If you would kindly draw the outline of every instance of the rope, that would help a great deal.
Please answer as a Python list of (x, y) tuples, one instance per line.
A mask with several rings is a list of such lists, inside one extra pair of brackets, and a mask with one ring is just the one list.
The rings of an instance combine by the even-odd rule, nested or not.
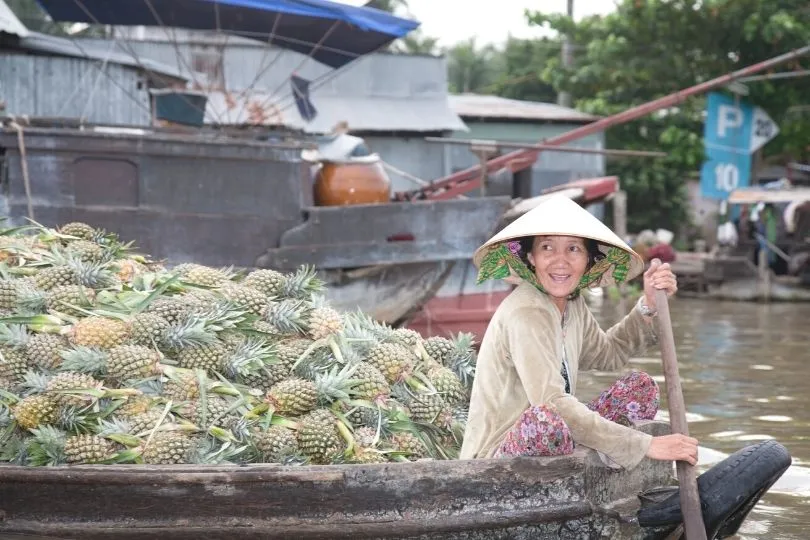
[(21, 125), (16, 121), (13, 117), (9, 125), (11, 128), (16, 130), (20, 155), (21, 169), (22, 171), (24, 187), (26, 195), (28, 216), (30, 220), (34, 221), (34, 215), (29, 174), (27, 163), (27, 155), (25, 145), (23, 129)]

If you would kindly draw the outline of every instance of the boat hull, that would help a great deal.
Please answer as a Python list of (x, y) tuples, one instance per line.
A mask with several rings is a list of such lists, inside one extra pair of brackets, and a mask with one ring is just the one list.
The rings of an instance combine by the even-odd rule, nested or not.
[[(642, 531), (631, 519), (639, 505), (637, 494), (652, 487), (669, 484), (673, 480), (671, 463), (646, 460), (630, 472), (606, 466), (594, 451), (579, 448), (573, 455), (551, 458), (434, 461), (388, 464), (293, 467), (264, 465), (203, 467), (199, 466), (87, 466), (44, 468), (0, 466), (0, 538), (19, 533), (54, 538), (111, 539), (260, 539), (473, 538), (641, 538)], [(657, 435), (668, 432), (666, 424), (649, 422), (638, 428)]]

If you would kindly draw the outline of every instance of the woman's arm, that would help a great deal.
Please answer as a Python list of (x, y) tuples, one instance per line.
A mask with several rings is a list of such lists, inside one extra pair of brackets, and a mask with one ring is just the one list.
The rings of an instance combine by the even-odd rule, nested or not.
[(605, 419), (572, 396), (564, 392), (564, 382), (560, 372), (561, 359), (557, 347), (556, 323), (548, 313), (529, 307), (516, 310), (506, 325), (505, 333), (512, 361), (520, 378), (531, 405), (550, 405), (556, 408), (571, 430), (574, 439), (579, 443), (607, 454), (617, 463), (629, 469), (635, 466), (645, 457), (652, 439), (650, 435), (618, 424)]
[[(581, 307), (585, 310), (583, 336), (579, 364), (579, 370), (594, 370), (613, 371), (624, 367), (632, 354), (641, 352), (655, 343), (657, 338), (651, 318), (643, 316), (636, 303), (630, 313), (607, 331), (602, 330), (590, 310), (585, 305)], [(643, 302), (643, 297), (638, 302)]]

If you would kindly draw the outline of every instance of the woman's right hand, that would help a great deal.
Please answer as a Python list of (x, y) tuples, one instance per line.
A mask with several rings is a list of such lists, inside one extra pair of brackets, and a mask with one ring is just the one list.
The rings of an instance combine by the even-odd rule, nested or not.
[(697, 464), (698, 454), (698, 440), (681, 434), (672, 434), (663, 436), (653, 437), (646, 455), (650, 458), (655, 460), (676, 461), (686, 461), (693, 466)]

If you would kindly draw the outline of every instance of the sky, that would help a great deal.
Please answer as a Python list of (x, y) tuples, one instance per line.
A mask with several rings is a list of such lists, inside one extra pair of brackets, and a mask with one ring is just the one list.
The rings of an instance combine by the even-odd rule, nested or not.
[[(535, 27), (529, 27), (523, 14), (525, 9), (533, 9), (548, 12), (566, 13), (567, 0), (490, 0), (477, 2), (473, 0), (408, 0), (409, 10), (414, 17), (422, 23), (421, 28), (425, 35), (439, 37), (441, 45), (451, 45), (477, 35), (477, 43), (481, 45), (489, 43), (497, 44), (506, 40), (509, 35), (520, 38), (536, 37), (549, 34), (548, 30)], [(574, 19), (595, 14), (607, 14), (615, 9), (615, 0), (574, 0)]]

